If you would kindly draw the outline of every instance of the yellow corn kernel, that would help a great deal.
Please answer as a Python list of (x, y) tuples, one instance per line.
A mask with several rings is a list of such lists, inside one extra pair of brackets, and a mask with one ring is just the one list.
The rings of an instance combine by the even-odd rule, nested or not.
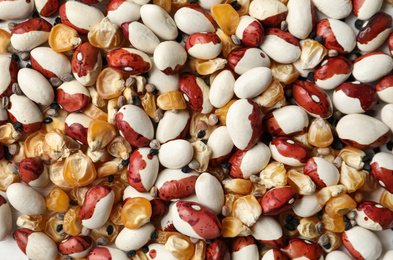
[(235, 34), (236, 30), (237, 27), (240, 21), (240, 19), (239, 15), (233, 7), (229, 4), (219, 4), (214, 6), (213, 6), (210, 11), (213, 18), (214, 19), (225, 34), (230, 35)]
[(222, 220), (222, 236), (225, 237), (235, 237), (239, 235), (246, 236), (251, 234), (251, 230), (246, 226), (238, 219), (234, 217), (227, 217)]
[(68, 234), (72, 236), (76, 236), (79, 235), (82, 229), (82, 225), (80, 220), (79, 219), (79, 214), (80, 206), (73, 206), (67, 211), (64, 217), (63, 228), (64, 231)]
[(194, 245), (187, 236), (176, 234), (177, 235), (170, 236), (165, 244), (165, 248), (176, 258), (180, 260), (189, 260), (193, 255), (195, 250), (195, 246)]
[(64, 166), (63, 175), (64, 173), (64, 180), (70, 185), (74, 187), (79, 187), (88, 185), (96, 179), (97, 175), (95, 167), (93, 163), (89, 157), (81, 152), (79, 152), (69, 156), (65, 161)]
[(322, 148), (330, 146), (333, 142), (334, 138), (333, 137), (333, 131), (331, 125), (325, 120), (321, 118), (316, 118), (310, 124), (307, 136), (307, 141), (312, 145), (316, 147)]
[(69, 206), (70, 200), (68, 196), (64, 191), (57, 187), (54, 187), (50, 192), (46, 198), (45, 203), (48, 210), (54, 211), (56, 212), (63, 213), (67, 212)]
[(149, 222), (150, 222), (150, 218), (152, 214), (152, 208), (149, 200), (145, 198), (141, 197), (135, 197), (133, 198), (129, 198), (125, 203), (122, 209), (121, 214), (121, 218), (123, 222), (125, 227), (129, 229), (137, 229)]
[(0, 54), (8, 54), (9, 52), (10, 43), (10, 39), (11, 35), (6, 31), (2, 29), (0, 29)]
[(98, 48), (105, 49), (110, 49), (115, 48), (120, 46), (123, 40), (122, 35), (118, 27), (109, 20), (106, 16), (100, 23), (93, 26), (90, 30), (87, 36), (90, 44)]
[(111, 124), (105, 121), (99, 120), (94, 120), (89, 123), (89, 125), (87, 134), (87, 138), (88, 144), (90, 148), (93, 152), (102, 149), (110, 142), (114, 139), (116, 135), (116, 131), (115, 127)]
[(129, 158), (131, 151), (132, 153), (132, 148), (128, 141), (123, 137), (121, 136), (116, 136), (106, 147), (108, 153), (114, 157), (119, 158), (123, 158), (121, 159), (126, 160)]
[(93, 119), (97, 120), (101, 120), (106, 121), (108, 120), (108, 115), (99, 108), (91, 103), (89, 103), (82, 111), (82, 113), (88, 116)]
[[(48, 235), (55, 243), (59, 243), (60, 242), (67, 236), (66, 232), (64, 232), (64, 221), (57, 218), (57, 213), (53, 213), (48, 219), (46, 223), (44, 231), (46, 235)], [(58, 227), (59, 225), (63, 225), (63, 229), (59, 230)]]
[(79, 37), (77, 31), (70, 27), (64, 24), (58, 24), (54, 26), (53, 26), (49, 34), (48, 42), (50, 47), (55, 51), (58, 52), (64, 52), (69, 51), (74, 49), (82, 43), (82, 41)]
[(165, 110), (171, 110), (173, 109), (178, 110), (182, 110), (187, 108), (187, 105), (182, 92), (178, 91), (170, 91), (172, 92), (167, 92), (162, 94), (158, 96), (157, 101), (157, 106), (162, 109)]
[(252, 184), (253, 183), (249, 180), (241, 179), (227, 179), (222, 182), (224, 189), (226, 193), (230, 192), (244, 195), (249, 194), (251, 190)]
[(99, 74), (96, 81), (96, 89), (99, 95), (100, 96), (105, 99), (109, 99), (113, 98), (118, 97), (121, 95), (125, 88), (125, 82), (123, 78), (123, 74), (116, 70), (110, 67), (103, 69)]

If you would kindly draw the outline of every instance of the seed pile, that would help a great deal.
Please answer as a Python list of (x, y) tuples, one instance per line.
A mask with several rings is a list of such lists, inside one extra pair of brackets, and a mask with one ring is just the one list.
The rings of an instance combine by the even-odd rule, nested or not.
[[(380, 10), (393, 10), (391, 1), (375, 0), (198, 0), (126, 0), (38, 1), (0, 1), (0, 18), (9, 28), (0, 30), (0, 71), (0, 188), (7, 198), (0, 196), (0, 241), (13, 236), (21, 251), (31, 260), (59, 259), (208, 260), (267, 260), (304, 259), (312, 260), (391, 259), (393, 252), (384, 248), (376, 233), (393, 228), (393, 154), (381, 150), (392, 150), (391, 134), (393, 129), (393, 21), (390, 14)], [(378, 189), (384, 189), (378, 201), (370, 201), (364, 198)], [(354, 15), (357, 19), (352, 28), (344, 19)], [(374, 115), (378, 103), (381, 108), (381, 121)], [(11, 216), (11, 206), (21, 214), (16, 219)], [(387, 44), (388, 54), (380, 50)], [(343, 245), (349, 253), (338, 250)], [(19, 227), (12, 231), (13, 222)]]

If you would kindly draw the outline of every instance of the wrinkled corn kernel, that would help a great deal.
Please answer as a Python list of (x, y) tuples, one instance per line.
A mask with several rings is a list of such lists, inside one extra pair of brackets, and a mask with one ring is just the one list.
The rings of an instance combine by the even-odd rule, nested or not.
[(145, 198), (139, 197), (135, 197), (133, 198), (129, 198), (125, 203), (122, 209), (121, 214), (121, 218), (123, 222), (125, 227), (129, 229), (137, 229), (149, 222), (150, 222), (150, 218), (152, 214), (152, 209), (150, 201)]
[(310, 195), (314, 193), (316, 189), (316, 185), (315, 184), (309, 176), (297, 171), (293, 169), (289, 171), (288, 170), (287, 176), (288, 174), (288, 184), (294, 188), (295, 188), (298, 193), (302, 195)]
[(46, 235), (47, 235), (56, 243), (58, 243), (62, 241), (66, 236), (67, 235), (65, 231), (64, 233), (64, 221), (57, 218), (57, 213), (53, 213), (48, 219), (46, 223), (44, 231)]
[(321, 118), (316, 118), (310, 124), (307, 136), (307, 141), (312, 145), (316, 147), (322, 148), (327, 147), (332, 144), (334, 140), (333, 135), (333, 131), (331, 125), (325, 120)]
[(170, 236), (165, 244), (165, 248), (175, 257), (180, 260), (186, 260), (190, 259), (193, 255), (195, 250), (195, 246), (194, 245), (187, 236), (176, 234), (177, 235)]
[(229, 4), (220, 4), (213, 6), (210, 11), (213, 18), (226, 35), (230, 35), (235, 34), (236, 30), (237, 27), (240, 21), (240, 19), (239, 15), (233, 7)]
[(93, 26), (90, 30), (88, 34), (88, 40), (90, 44), (98, 48), (106, 49), (110, 49), (115, 48), (120, 46), (123, 40), (122, 34), (117, 26), (111, 22), (110, 22), (109, 18), (105, 17), (100, 23)]
[(275, 187), (281, 187), (286, 185), (287, 183), (287, 173), (283, 163), (274, 161), (274, 162), (269, 163), (261, 172), (259, 176), (260, 178), (260, 183), (262, 184), (268, 189)]
[(81, 152), (73, 154), (66, 159), (64, 165), (64, 170), (63, 172), (64, 176), (64, 180), (70, 185), (74, 187), (80, 187), (85, 186), (91, 183), (96, 179), (97, 175), (95, 167), (93, 163), (89, 157)]
[(64, 52), (69, 51), (74, 49), (82, 43), (82, 41), (79, 37), (77, 31), (70, 27), (64, 24), (56, 24), (58, 25), (53, 26), (49, 34), (49, 38), (48, 41), (49, 45), (54, 51), (59, 52)]
[(99, 150), (103, 149), (106, 145), (114, 139), (116, 135), (116, 131), (115, 127), (111, 124), (105, 121), (99, 120), (94, 120), (89, 123), (89, 125), (87, 134), (87, 138), (88, 144), (90, 148), (93, 152)]
[(103, 69), (98, 75), (96, 82), (96, 88), (98, 95), (105, 99), (109, 99), (113, 98), (118, 97), (121, 95), (125, 88), (125, 81), (123, 78), (123, 74), (116, 70), (110, 67), (106, 67), (108, 68)]
[(43, 215), (22, 215), (17, 218), (16, 222), (17, 226), (21, 227), (22, 228), (26, 228), (33, 231), (43, 231), (45, 227), (46, 221), (46, 216), (42, 214)]
[(233, 216), (238, 219), (243, 223), (248, 226), (251, 226), (255, 224), (259, 217), (262, 213), (262, 209), (260, 204), (257, 200), (253, 195), (247, 195), (242, 197), (241, 197), (236, 200), (233, 206), (232, 213)]
[(82, 229), (82, 224), (80, 220), (79, 219), (79, 214), (80, 206), (73, 206), (67, 211), (64, 217), (63, 228), (66, 233), (72, 236), (74, 236), (79, 235)]
[(332, 198), (326, 203), (325, 207), (325, 211), (330, 217), (334, 217), (338, 215), (341, 216), (345, 215), (347, 213), (351, 210), (355, 208), (356, 208), (357, 204), (348, 194), (342, 194), (338, 196), (333, 198)]
[(46, 198), (46, 205), (47, 209), (53, 211), (63, 213), (67, 212), (69, 206), (70, 200), (68, 196), (64, 191), (57, 187), (54, 187), (50, 192)]

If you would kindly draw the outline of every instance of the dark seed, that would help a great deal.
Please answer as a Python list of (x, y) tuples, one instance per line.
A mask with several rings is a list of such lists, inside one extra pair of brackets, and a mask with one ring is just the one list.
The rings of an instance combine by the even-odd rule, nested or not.
[(131, 99), (133, 100), (133, 104), (137, 106), (141, 105), (141, 102), (139, 97), (137, 96), (135, 96)]
[(150, 149), (149, 154), (149, 155), (153, 156), (158, 155), (158, 151), (159, 152), (157, 149)]
[(156, 89), (152, 92), (150, 92), (154, 95), (157, 95), (159, 91), (160, 90)]
[(371, 161), (374, 155), (375, 154), (368, 153), (362, 158), (362, 162), (366, 163)]
[(370, 164), (366, 163), (365, 163), (363, 167), (363, 170), (368, 171), (372, 170), (371, 169), (371, 168)]
[(343, 215), (343, 221), (346, 222), (350, 222), (350, 219), (345, 215)]
[(194, 71), (194, 75), (198, 77), (199, 77), (203, 76), (196, 71)]
[(327, 244), (322, 246), (326, 249), (330, 249), (331, 247), (331, 243), (330, 242)]
[(62, 231), (63, 230), (63, 226), (64, 225), (61, 224), (57, 225), (56, 230), (58, 232)]
[(130, 159), (126, 159), (128, 160), (123, 160), (121, 163), (123, 167), (125, 167), (130, 163)]
[(44, 124), (48, 124), (52, 122), (54, 120), (52, 118), (48, 117), (46, 117), (43, 122)]
[(110, 183), (114, 181), (114, 175), (109, 175), (108, 178), (108, 182)]
[(130, 250), (132, 251), (129, 251), (126, 253), (127, 257), (132, 257), (136, 255), (136, 251), (134, 250)]
[(112, 235), (114, 230), (112, 225), (109, 225), (106, 230), (106, 231), (109, 236)]
[(309, 36), (308, 38), (313, 39), (315, 39), (316, 35), (316, 32), (314, 31), (312, 31)]
[(12, 59), (13, 59), (17, 62), (19, 62), (20, 58), (19, 57), (16, 53), (14, 53), (11, 55)]
[(15, 121), (15, 123), (13, 125), (16, 130), (21, 129), (23, 127), (21, 123), (17, 121)]
[(336, 150), (340, 150), (341, 149), (345, 146), (343, 142), (341, 142), (341, 140), (336, 136), (334, 136), (334, 140), (332, 144), (331, 145), (332, 148)]
[(391, 151), (392, 151), (393, 147), (393, 142), (389, 142), (386, 144), (386, 148)]
[(198, 2), (198, 0), (190, 0), (189, 3), (192, 4), (197, 4)]
[(156, 240), (158, 238), (158, 234), (157, 230), (156, 230), (152, 232), (150, 238), (152, 240)]
[(207, 139), (201, 139), (201, 141), (205, 144), (207, 144)]
[(26, 66), (26, 68), (32, 68), (32, 65), (29, 63), (27, 63)]
[(13, 156), (13, 155), (7, 152), (7, 153), (4, 154), (4, 158), (7, 160), (11, 160)]
[(205, 76), (204, 81), (206, 84), (206, 85), (210, 86), (210, 77), (206, 77)]
[(58, 24), (62, 23), (62, 22), (60, 17), (56, 17), (55, 19), (55, 23)]
[(345, 228), (345, 232), (346, 231), (352, 228), (352, 226), (350, 222), (346, 222)]
[(292, 231), (293, 231), (297, 228), (292, 224), (285, 224), (284, 226), (287, 230)]
[(295, 217), (293, 214), (291, 214), (287, 216), (286, 219), (286, 223), (291, 223), (292, 221)]
[(203, 138), (206, 134), (207, 133), (203, 130), (202, 130), (198, 132), (197, 137), (198, 138)]
[(355, 22), (355, 24), (354, 24), (356, 29), (360, 30), (362, 27), (364, 23), (362, 20), (357, 19)]
[(228, 169), (233, 165), (231, 163), (227, 162), (223, 162), (222, 164), (221, 162), (221, 167), (224, 168)]
[(317, 218), (320, 220), (322, 220), (323, 214), (323, 210), (319, 211), (317, 214)]
[(182, 166), (181, 171), (184, 173), (190, 173), (191, 172), (191, 168), (187, 165), (183, 167)]
[(382, 150), (378, 147), (373, 149), (374, 153), (378, 153)]
[(70, 205), (75, 206), (79, 205), (78, 204), (76, 201), (72, 200), (70, 200)]
[(326, 41), (325, 40), (322, 36), (316, 36), (314, 40), (322, 44)]
[(313, 83), (314, 83), (314, 73), (313, 72), (309, 72), (307, 76), (307, 80)]
[(219, 118), (216, 124), (216, 125), (220, 125), (220, 121)]
[(32, 14), (32, 18), (39, 18), (40, 17), (38, 12), (36, 11)]
[(294, 218), (291, 222), (293, 225), (298, 226), (300, 224), (298, 219)]
[(149, 251), (149, 247), (146, 245), (142, 247), (143, 254), (144, 253), (148, 253)]
[(212, 239), (206, 239), (206, 243), (210, 244), (214, 242), (214, 240)]
[(60, 105), (57, 103), (52, 103), (51, 105), (50, 103), (50, 108), (57, 110), (61, 109), (60, 108)]

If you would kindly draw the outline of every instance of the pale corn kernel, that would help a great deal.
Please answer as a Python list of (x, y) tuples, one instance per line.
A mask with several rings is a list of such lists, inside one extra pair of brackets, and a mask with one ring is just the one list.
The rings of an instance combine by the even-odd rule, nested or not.
[(280, 81), (282, 83), (286, 85), (292, 83), (297, 80), (300, 74), (294, 66), (293, 64), (281, 64), (274, 61), (272, 61), (270, 68), (271, 68), (273, 77)]
[(324, 205), (328, 202), (327, 201), (331, 199), (332, 197), (336, 197), (342, 194), (348, 193), (347, 192), (347, 187), (341, 184), (337, 184), (339, 185), (334, 185), (325, 187), (321, 189), (321, 190), (317, 192), (316, 196), (319, 204)]
[(336, 233), (329, 231), (327, 231), (323, 234), (326, 235), (328, 238), (328, 242), (330, 245), (330, 247), (321, 246), (323, 250), (327, 253), (331, 252), (337, 249), (342, 245), (342, 240), (341, 235), (340, 233)]
[[(125, 89), (125, 81), (123, 78), (123, 74), (116, 70), (110, 67), (106, 67), (108, 68), (103, 69), (98, 75), (96, 82), (96, 87), (97, 93), (101, 99), (109, 99), (119, 97)], [(99, 106), (93, 103), (95, 105), (99, 107)]]
[(222, 237), (226, 237), (247, 236), (251, 234), (251, 229), (243, 224), (240, 220), (234, 217), (227, 217), (222, 220)]
[(315, 118), (311, 123), (309, 127), (307, 137), (307, 141), (312, 145), (316, 147), (322, 148), (330, 146), (333, 142), (334, 141), (332, 128), (330, 124), (325, 120), (321, 118)]
[(199, 166), (199, 168), (195, 169), (196, 171), (201, 173), (207, 170), (209, 163), (210, 158), (212, 154), (212, 152), (210, 148), (204, 143), (202, 141), (198, 140), (198, 141), (191, 143), (194, 152), (193, 155), (193, 160), (195, 160), (198, 162)]
[(70, 27), (64, 24), (58, 24), (54, 26), (53, 26), (49, 34), (48, 41), (49, 45), (54, 51), (59, 52), (64, 52), (69, 51), (74, 49), (82, 43), (81, 37), (80, 39), (77, 32), (77, 31)]
[(308, 69), (312, 69), (316, 67), (324, 58), (328, 53), (328, 51), (322, 44), (317, 41), (311, 39), (308, 39), (300, 41), (301, 47), (301, 68), (305, 70)]
[(379, 203), (385, 207), (393, 211), (393, 194), (386, 190), (384, 190), (381, 194), (379, 199)]
[(320, 234), (317, 230), (316, 226), (319, 222), (318, 218), (314, 217), (307, 217), (301, 219), (299, 224), (297, 227), (297, 229), (300, 235), (309, 239), (312, 239), (320, 236)]
[[(194, 110), (191, 114), (190, 124), (189, 133), (194, 140), (207, 139), (209, 138), (211, 134), (218, 126), (216, 125), (210, 125), (208, 124), (209, 116), (195, 111)], [(200, 130), (198, 129), (198, 125), (202, 124), (199, 122), (201, 122), (205, 123), (207, 127), (204, 131), (205, 131), (205, 136), (204, 134), (203, 138), (198, 138), (198, 134)]]
[(120, 136), (116, 136), (106, 147), (107, 152), (114, 157), (119, 158), (123, 158), (121, 159), (126, 160), (129, 158), (131, 151), (132, 153), (132, 148), (131, 146), (124, 137)]
[(124, 167), (122, 164), (123, 159), (121, 158), (116, 158), (110, 161), (107, 161), (101, 164), (97, 169), (97, 174), (98, 178), (102, 178), (106, 177), (110, 175), (119, 175), (120, 173), (124, 168)]
[(204, 260), (206, 256), (206, 250), (207, 246), (205, 241), (203, 240), (199, 240), (195, 245), (194, 255), (192, 256), (191, 260)]
[(165, 244), (165, 248), (175, 257), (180, 260), (188, 260), (193, 256), (195, 251), (195, 247), (194, 245), (187, 236), (176, 234), (177, 235), (170, 236)]
[(226, 193), (224, 197), (225, 199), (224, 205), (228, 208), (229, 214), (229, 216), (233, 216), (233, 207), (234, 203), (237, 199), (241, 197), (242, 196), (238, 194), (228, 193), (227, 195)]
[(115, 48), (120, 46), (123, 40), (121, 33), (118, 27), (114, 24), (106, 17), (104, 17), (101, 22), (93, 26), (89, 31), (87, 37), (90, 44), (98, 48), (106, 49), (110, 49)]
[(224, 69), (225, 65), (229, 62), (225, 59), (221, 58), (217, 58), (210, 60), (204, 60), (193, 58), (190, 57), (189, 60), (188, 64), (192, 70), (196, 71), (201, 75), (209, 75), (217, 71)]
[(294, 188), (295, 188), (300, 195), (310, 195), (314, 193), (316, 189), (316, 185), (315, 184), (309, 176), (297, 171), (293, 169), (289, 170), (287, 174), (288, 178), (288, 183)]
[(259, 217), (262, 213), (262, 209), (260, 204), (257, 200), (253, 195), (247, 195), (242, 197), (241, 197), (236, 200), (233, 206), (232, 213), (233, 216), (238, 219), (244, 224), (248, 226), (251, 226), (255, 224)]
[(274, 161), (274, 162), (269, 163), (261, 172), (259, 176), (260, 178), (260, 183), (262, 184), (268, 189), (275, 187), (281, 187), (286, 185), (287, 183), (287, 173), (283, 163)]
[(106, 104), (106, 102), (103, 97), (100, 96), (97, 91), (95, 87), (89, 86), (91, 87), (87, 87), (88, 90), (90, 94), (91, 99), (91, 103), (96, 106), (100, 108), (105, 106)]
[(369, 193), (373, 192), (378, 188), (378, 184), (370, 173), (369, 171), (362, 170), (358, 171), (363, 175), (364, 182), (362, 186), (357, 190), (360, 192)]
[(284, 92), (283, 87), (279, 81), (276, 79), (274, 77), (271, 83), (267, 89), (259, 96), (253, 99), (254, 102), (263, 107), (271, 107), (281, 100), (284, 96)]
[(64, 161), (60, 161), (52, 163), (49, 167), (49, 177), (52, 183), (53, 183), (60, 188), (65, 189), (70, 189), (74, 187), (65, 181), (63, 172), (64, 168), (64, 165), (65, 161), (63, 160)]
[(87, 135), (87, 139), (89, 147), (90, 147), (93, 152), (104, 148), (108, 143), (114, 139), (116, 135), (116, 131), (115, 127), (111, 124), (105, 121), (99, 120), (94, 120), (89, 123), (89, 125)]
[(117, 104), (118, 104), (118, 98), (113, 98), (109, 100), (107, 104), (108, 118), (107, 122), (115, 126), (116, 124), (116, 116), (118, 112), (119, 108)]
[(366, 155), (362, 150), (350, 146), (346, 146), (340, 150), (338, 156), (340, 156), (346, 164), (347, 165), (357, 170), (361, 170), (363, 168), (364, 164), (364, 162), (362, 162), (362, 158)]
[(46, 216), (42, 214), (43, 215), (22, 215), (17, 217), (16, 224), (17, 226), (22, 228), (26, 228), (33, 231), (43, 231), (45, 227), (46, 220)]
[(5, 145), (9, 145), (12, 144), (17, 141), (21, 138), (21, 133), (15, 129), (11, 123), (7, 123), (5, 124), (0, 126), (0, 142)]
[(250, 180), (240, 179), (226, 179), (222, 181), (223, 187), (224, 185), (224, 190), (226, 193), (231, 192), (235, 193), (240, 194), (246, 195), (247, 194), (251, 191), (252, 183)]
[(325, 211), (330, 217), (334, 217), (338, 215), (342, 216), (349, 212), (351, 210), (355, 208), (356, 208), (357, 204), (348, 194), (342, 194), (340, 195), (332, 198), (326, 203), (325, 207)]
[(360, 188), (361, 188), (364, 183), (364, 178), (362, 173), (354, 168), (353, 168), (349, 166), (343, 161), (341, 165), (340, 176), (340, 183), (346, 186), (348, 193), (350, 193), (354, 192)]
[(82, 111), (82, 113), (88, 116), (93, 119), (98, 120), (100, 120), (107, 121), (108, 117), (108, 115), (99, 108), (91, 103), (89, 103)]
[(86, 155), (80, 151), (80, 152), (71, 155), (71, 156), (67, 157), (64, 164), (64, 168), (63, 172), (64, 176), (64, 180), (73, 187), (78, 187), (85, 186), (92, 183), (97, 177), (97, 173), (94, 165), (91, 159)]
[(145, 198), (141, 197), (135, 197), (133, 198), (129, 198), (125, 203), (122, 209), (121, 214), (121, 218), (123, 222), (125, 227), (131, 229), (137, 229), (147, 223), (150, 222), (150, 218), (152, 214), (152, 209), (150, 201)]

